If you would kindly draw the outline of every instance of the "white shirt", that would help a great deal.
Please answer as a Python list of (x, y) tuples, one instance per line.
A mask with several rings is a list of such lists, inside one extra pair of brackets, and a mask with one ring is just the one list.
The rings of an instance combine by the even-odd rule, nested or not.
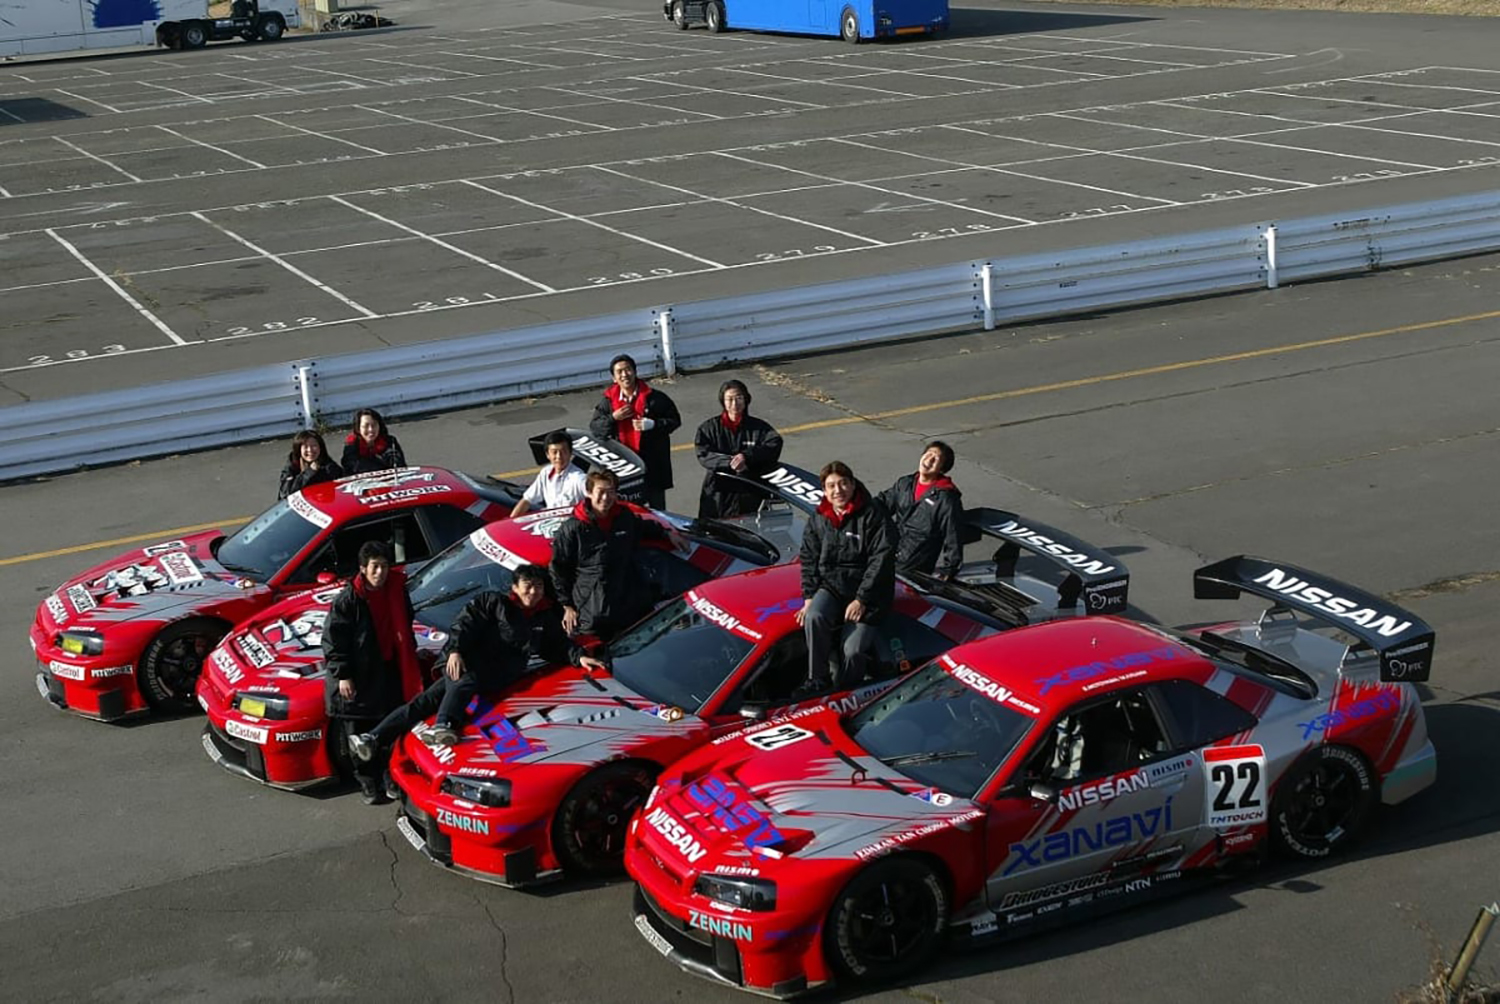
[(523, 496), (532, 510), (572, 506), (585, 498), (587, 474), (571, 465), (558, 475), (551, 464), (544, 466)]

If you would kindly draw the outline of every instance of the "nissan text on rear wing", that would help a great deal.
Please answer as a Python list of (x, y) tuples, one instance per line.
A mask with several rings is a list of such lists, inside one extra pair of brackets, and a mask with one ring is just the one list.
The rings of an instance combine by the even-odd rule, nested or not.
[(1347, 647), (1340, 670), (1359, 657), (1373, 651), (1378, 657), (1381, 682), (1422, 682), (1428, 680), (1435, 644), (1435, 631), (1420, 618), (1396, 604), (1335, 579), (1291, 565), (1242, 555), (1223, 559), (1194, 572), (1194, 596), (1200, 599), (1236, 599), (1244, 592), (1270, 600), (1274, 603), (1261, 617), (1263, 627), (1289, 612), (1302, 615), (1354, 637), (1358, 644)]
[(823, 490), (817, 476), (811, 472), (793, 465), (779, 462), (769, 470), (758, 474), (745, 474), (720, 470), (715, 472), (716, 476), (738, 491), (759, 494), (770, 501), (785, 503), (795, 510), (810, 516), (816, 511), (823, 498)]
[[(993, 557), (995, 578), (1010, 582), (1029, 594), (1041, 586), (1044, 596), (1055, 592), (1057, 610), (1077, 609), (1081, 596), (1084, 612), (1090, 614), (1124, 613), (1128, 600), (1129, 573), (1123, 563), (1113, 555), (1066, 532), (1012, 512), (986, 507), (976, 507), (965, 510), (964, 543), (975, 543), (982, 537), (992, 537), (1002, 542)], [(1017, 573), (1016, 567), (1023, 551), (1041, 558), (1062, 574), (1061, 583), (1055, 585), (1037, 578)], [(967, 565), (960, 578), (971, 578)]]
[[(573, 451), (573, 465), (587, 472), (596, 467), (613, 472), (619, 480), (619, 495), (624, 500), (643, 504), (645, 464), (636, 453), (616, 440), (600, 440), (586, 430), (575, 428), (558, 429), (570, 438)], [(544, 440), (553, 433), (549, 432), (529, 438), (528, 443), (538, 464), (548, 464)]]

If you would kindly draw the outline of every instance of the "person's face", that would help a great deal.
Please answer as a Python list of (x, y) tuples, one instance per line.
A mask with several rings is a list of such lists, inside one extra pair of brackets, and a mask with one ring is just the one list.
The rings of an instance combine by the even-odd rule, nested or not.
[(617, 497), (617, 490), (615, 486), (606, 481), (599, 481), (588, 485), (587, 496), (594, 511), (602, 515), (608, 512), (615, 504)]
[(731, 389), (724, 395), (724, 411), (732, 419), (738, 421), (744, 416), (748, 402), (745, 395), (737, 389)]
[(554, 470), (562, 472), (571, 464), (572, 452), (569, 447), (558, 444), (546, 446), (546, 455)]
[(831, 474), (823, 482), (825, 495), (835, 509), (842, 511), (847, 508), (852, 500), (855, 488), (853, 480), (839, 474)]
[(361, 567), (360, 572), (371, 587), (378, 590), (383, 587), (389, 575), (390, 565), (386, 560), (379, 558), (372, 558)]
[(919, 460), (918, 471), (926, 480), (941, 476), (943, 459), (941, 451), (935, 448), (924, 451)]
[(623, 392), (630, 394), (634, 392), (637, 380), (635, 368), (631, 364), (622, 361), (615, 364), (612, 373), (615, 382)]
[(379, 425), (374, 418), (368, 415), (363, 415), (359, 421), (357, 431), (359, 436), (368, 443), (373, 443), (377, 438), (379, 431)]
[(538, 580), (526, 578), (517, 578), (513, 584), (512, 592), (523, 607), (529, 609), (534, 607), (543, 597), (545, 593), (544, 584)]
[(319, 461), (322, 455), (322, 450), (316, 440), (306, 440), (300, 446), (300, 457), (303, 463), (311, 463)]

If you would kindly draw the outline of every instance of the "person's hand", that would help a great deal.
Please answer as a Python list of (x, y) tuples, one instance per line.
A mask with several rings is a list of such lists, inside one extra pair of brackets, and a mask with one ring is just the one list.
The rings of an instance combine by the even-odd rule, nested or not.
[(747, 467), (747, 462), (744, 455), (741, 453), (733, 456), (730, 461), (729, 465), (732, 470), (738, 472), (743, 470)]
[(458, 681), (466, 669), (465, 661), (459, 652), (455, 651), (450, 653), (446, 661), (445, 672), (449, 680)]
[(632, 404), (624, 404), (612, 411), (612, 417), (617, 421), (623, 421), (631, 417), (634, 410)]
[(579, 618), (577, 609), (573, 606), (565, 605), (562, 620), (562, 626), (566, 634), (572, 635), (576, 630)]
[(804, 602), (804, 605), (796, 610), (795, 615), (795, 620), (798, 626), (803, 626), (807, 610), (807, 606)]
[(856, 598), (849, 603), (844, 613), (844, 619), (848, 622), (858, 622), (865, 611), (864, 605), (860, 600)]
[(580, 657), (579, 662), (580, 667), (591, 670), (602, 670), (607, 669), (607, 665), (601, 660), (592, 656), (585, 655)]
[(338, 691), (341, 697), (346, 700), (350, 700), (354, 698), (355, 694), (355, 687), (353, 681), (348, 679), (339, 680), (338, 687)]
[(655, 423), (654, 419), (646, 418), (635, 418), (632, 424), (637, 431), (647, 431), (654, 428)]

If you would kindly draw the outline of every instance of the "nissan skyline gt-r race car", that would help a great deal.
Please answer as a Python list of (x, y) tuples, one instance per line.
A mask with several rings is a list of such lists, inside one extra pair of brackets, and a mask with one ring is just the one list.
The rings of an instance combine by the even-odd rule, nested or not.
[(1425, 622), (1387, 601), (1297, 567), (1239, 556), (1203, 568), (1194, 575), (1198, 598), (1232, 598), (1244, 591), (1273, 601), (1258, 621), (1176, 631), (1109, 617), (1048, 623), (965, 644), (932, 661), (853, 714), (818, 709), (734, 732), (668, 768), (629, 827), (624, 862), (636, 884), (635, 925), (650, 945), (685, 970), (761, 994), (783, 998), (838, 981), (880, 983), (905, 976), (935, 955), (946, 933), (973, 943), (1011, 935), (1158, 895), (1275, 850), (1315, 860), (1341, 849), (1361, 833), (1380, 803), (1397, 804), (1434, 783), (1435, 758), (1413, 683), (1427, 679), (1436, 637)]
[[(608, 647), (609, 672), (559, 666), (532, 674), (498, 695), (482, 695), (470, 707), (470, 720), (456, 747), (432, 745), (424, 724), (397, 743), (389, 770), (403, 793), (399, 829), (429, 860), (483, 880), (518, 888), (563, 875), (598, 876), (618, 873), (626, 823), (666, 764), (755, 718), (778, 717), (806, 706), (850, 709), (888, 688), (899, 674), (966, 640), (1040, 620), (1084, 615), (1101, 606), (1124, 606), (1129, 578), (1112, 557), (1066, 537), (1077, 546), (1065, 555), (1025, 542), (1044, 559), (1045, 575), (1017, 569), (1015, 561), (987, 567), (988, 583), (902, 582), (893, 609), (879, 623), (879, 671), (845, 690), (794, 701), (792, 695), (807, 676), (806, 635), (795, 619), (802, 602), (799, 565), (784, 565), (701, 583), (618, 636)], [(1086, 554), (1091, 567), (1079, 573), (1078, 555)]]
[[(293, 595), (235, 627), (210, 654), (197, 686), (197, 700), (208, 716), (201, 743), (209, 756), (229, 771), (278, 788), (297, 790), (339, 778), (347, 764), (347, 753), (336, 747), (337, 730), (329, 730), (324, 700), (325, 672), (321, 635), (331, 602), (342, 587), (335, 586)], [(414, 630), (424, 671), (430, 671), (447, 639), (447, 631), (469, 598), (484, 590), (509, 591), (514, 570), (524, 563), (550, 564), (552, 537), (572, 511), (555, 508), (497, 521), (478, 529), (421, 568), (407, 583), (415, 614)], [(770, 564), (780, 559), (778, 548), (755, 534), (728, 523), (689, 520), (632, 506), (639, 515), (680, 530), (690, 543), (688, 553), (679, 554), (666, 545), (654, 546), (641, 559), (653, 603), (675, 596), (711, 578)]]
[(130, 551), (64, 583), (41, 603), (28, 633), (39, 666), (36, 681), (39, 693), (54, 706), (106, 722), (146, 710), (172, 711), (190, 708), (203, 660), (231, 626), (288, 595), (353, 573), (361, 544), (378, 539), (391, 545), (398, 563), (421, 561), (493, 519), (507, 515), (519, 496), (518, 486), (433, 467), (407, 467), (317, 484), (280, 501), (232, 534), (212, 530)]

